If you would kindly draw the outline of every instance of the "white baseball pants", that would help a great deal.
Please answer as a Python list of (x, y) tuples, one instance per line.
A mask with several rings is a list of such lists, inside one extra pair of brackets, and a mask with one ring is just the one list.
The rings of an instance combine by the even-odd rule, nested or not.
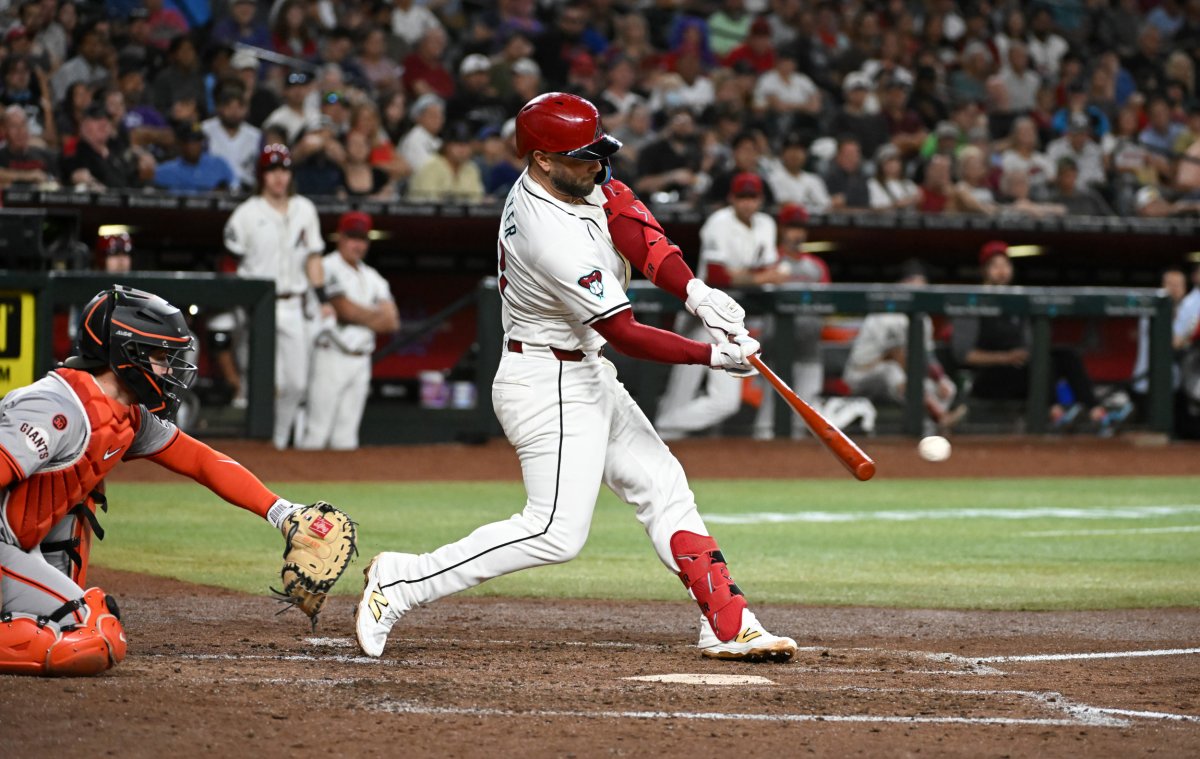
[(312, 367), (307, 391), (305, 431), (297, 447), (305, 449), (318, 449), (353, 450), (359, 447), (359, 430), (369, 391), (372, 368), (370, 355), (351, 355), (334, 346), (316, 346), (312, 355)]
[(285, 449), (291, 440), (293, 429), (297, 427), (298, 439), (303, 428), (296, 426), (306, 394), (313, 343), (313, 322), (307, 317), (304, 307), (305, 295), (295, 295), (276, 299), (275, 380), (275, 413), (273, 435), (274, 446), (278, 449)]
[(601, 482), (633, 507), (663, 565), (677, 573), (668, 542), (679, 529), (708, 535), (681, 467), (618, 379), (615, 367), (605, 359), (590, 356), (579, 362), (559, 361), (547, 349), (526, 345), (523, 353), (505, 353), (492, 386), (496, 415), (520, 459), (528, 500), (523, 510), (510, 519), (482, 526), (463, 539), (411, 560), (398, 561), (393, 554), (384, 554), (380, 568), (381, 586), (407, 609), (474, 586), (492, 578), (534, 566), (565, 562), (577, 556), (586, 541)]

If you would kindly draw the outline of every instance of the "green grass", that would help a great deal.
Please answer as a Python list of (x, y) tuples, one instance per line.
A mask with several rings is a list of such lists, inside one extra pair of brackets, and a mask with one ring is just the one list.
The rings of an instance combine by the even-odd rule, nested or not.
[[(1200, 478), (1099, 478), (1091, 479), (843, 481), (693, 481), (700, 509), (730, 562), (732, 574), (753, 601), (896, 607), (1015, 609), (1131, 608), (1200, 605)], [(260, 593), (277, 580), (282, 540), (263, 520), (220, 501), (199, 485), (183, 482), (164, 485), (117, 483), (109, 488), (110, 512), (102, 517), (109, 538), (93, 547), (93, 560), (100, 565)], [(525, 503), (520, 483), (440, 483), (273, 483), (275, 489), (295, 501), (328, 500), (345, 508), (360, 524), (360, 557), (336, 591), (355, 594), (361, 587), (357, 569), (380, 550), (426, 551), (459, 538), (483, 523), (508, 518)], [(605, 489), (601, 494), (587, 547), (575, 561), (498, 578), (470, 592), (488, 595), (649, 599), (680, 599), (683, 589), (658, 561), (631, 510)], [(825, 512), (831, 521), (785, 521), (768, 524), (723, 523), (753, 512)], [(1191, 507), (1179, 514), (1099, 516), (1097, 510), (1165, 505)], [(999, 517), (1014, 510), (1078, 508), (1082, 515), (1048, 515), (1016, 519)], [(933, 518), (940, 513), (965, 509), (986, 510), (984, 517)], [(876, 512), (927, 512), (926, 516), (902, 520), (880, 518)], [(1053, 530), (1071, 534), (1051, 536), (1029, 535)]]

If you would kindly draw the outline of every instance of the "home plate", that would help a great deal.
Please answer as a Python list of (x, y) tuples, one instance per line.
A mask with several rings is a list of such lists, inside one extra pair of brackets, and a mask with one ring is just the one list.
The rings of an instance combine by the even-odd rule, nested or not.
[(673, 673), (669, 674), (637, 676), (626, 677), (622, 679), (634, 681), (666, 683), (676, 683), (694, 685), (770, 685), (775, 683), (771, 680), (759, 675), (700, 674)]

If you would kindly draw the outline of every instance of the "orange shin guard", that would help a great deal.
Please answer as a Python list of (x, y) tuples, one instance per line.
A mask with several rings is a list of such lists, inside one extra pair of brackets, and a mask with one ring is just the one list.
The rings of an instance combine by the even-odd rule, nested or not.
[(718, 639), (724, 642), (732, 639), (738, 634), (741, 624), (742, 610), (748, 606), (742, 593), (730, 576), (725, 560), (713, 538), (686, 531), (679, 531), (672, 536), (670, 542), (673, 557), (680, 568), (679, 577), (694, 596)]
[(49, 625), (47, 619), (16, 618), (0, 621), (0, 673), (42, 676), (87, 676), (103, 672), (123, 660), (126, 652), (126, 641), (123, 628), (118, 617), (115, 601), (107, 598), (100, 588), (86, 590), (83, 598), (64, 606), (64, 616), (78, 607), (87, 607), (87, 620), (79, 626), (65, 626), (60, 633)]

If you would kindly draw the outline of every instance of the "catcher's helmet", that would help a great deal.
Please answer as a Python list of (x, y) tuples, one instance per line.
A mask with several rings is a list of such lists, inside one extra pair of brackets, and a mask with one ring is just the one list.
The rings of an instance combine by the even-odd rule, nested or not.
[(516, 118), (516, 144), (518, 156), (523, 157), (535, 150), (562, 155), (582, 160), (605, 160), (622, 147), (621, 142), (603, 132), (598, 111), (590, 101), (573, 94), (552, 91), (533, 98), (520, 110)]
[(173, 390), (184, 391), (195, 377), (196, 367), (185, 359), (194, 348), (195, 342), (179, 309), (156, 295), (124, 286), (116, 285), (97, 294), (82, 311), (74, 354), (63, 363), (70, 368), (92, 370), (106, 367), (112, 370), (143, 405), (151, 412), (165, 419), (172, 418), (182, 400)]

